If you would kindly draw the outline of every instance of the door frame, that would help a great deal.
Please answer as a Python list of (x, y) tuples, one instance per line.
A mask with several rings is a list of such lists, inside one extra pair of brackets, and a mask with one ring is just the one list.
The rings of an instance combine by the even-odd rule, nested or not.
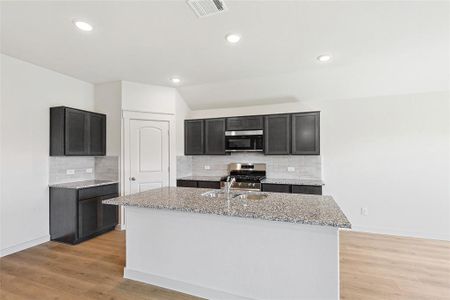
[[(169, 126), (169, 157), (169, 186), (176, 186), (176, 145), (175, 141), (176, 133), (175, 115), (167, 113), (159, 113), (139, 112), (126, 110), (122, 110), (122, 128), (121, 149), (122, 147), (121, 156), (121, 167), (120, 178), (121, 192), (122, 196), (129, 194), (129, 187), (128, 183), (130, 175), (130, 120), (156, 121), (161, 121), (168, 122)], [(125, 224), (123, 207), (120, 208), (120, 224), (121, 229), (125, 229)]]

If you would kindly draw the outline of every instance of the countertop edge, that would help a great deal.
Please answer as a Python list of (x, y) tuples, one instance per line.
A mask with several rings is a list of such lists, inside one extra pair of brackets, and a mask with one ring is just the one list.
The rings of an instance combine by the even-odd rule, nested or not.
[(85, 182), (83, 181), (73, 181), (75, 182), (70, 182), (53, 184), (49, 184), (48, 187), (51, 188), (73, 189), (77, 190), (78, 189), (80, 189), (89, 188), (101, 186), (114, 184), (118, 184), (120, 182), (118, 181), (107, 181), (99, 183), (87, 184), (84, 185), (82, 184), (74, 186), (68, 186), (71, 184), (75, 184)]

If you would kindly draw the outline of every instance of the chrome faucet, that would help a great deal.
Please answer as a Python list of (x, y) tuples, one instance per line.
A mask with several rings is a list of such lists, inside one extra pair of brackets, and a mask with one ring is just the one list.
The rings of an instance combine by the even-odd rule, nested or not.
[(230, 190), (233, 184), (236, 180), (234, 177), (228, 176), (227, 175), (227, 179), (225, 185), (225, 190), (228, 195), (230, 192)]

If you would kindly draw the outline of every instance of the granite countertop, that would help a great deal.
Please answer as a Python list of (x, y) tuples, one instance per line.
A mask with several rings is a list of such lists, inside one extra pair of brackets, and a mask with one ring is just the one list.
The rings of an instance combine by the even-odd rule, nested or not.
[(106, 200), (102, 203), (108, 204), (141, 207), (147, 208), (172, 210), (195, 213), (259, 219), (265, 220), (345, 228), (351, 228), (351, 224), (332, 197), (326, 196), (299, 194), (273, 193), (269, 193), (267, 198), (259, 200), (254, 200), (235, 198), (214, 198), (202, 196), (203, 193), (211, 190), (209, 189), (174, 187), (164, 187), (135, 194)]
[(222, 177), (227, 176), (225, 175), (223, 176), (189, 176), (185, 177), (177, 178), (177, 180), (184, 180), (201, 181), (220, 181)]
[(273, 178), (267, 178), (263, 180), (262, 179), (262, 183), (279, 184), (298, 185), (305, 185), (318, 186), (322, 186), (325, 184), (321, 181), (323, 180), (305, 179), (291, 179)]
[(105, 185), (118, 183), (118, 181), (108, 180), (82, 180), (84, 181), (79, 181), (63, 183), (55, 184), (50, 184), (49, 187), (59, 188), (74, 189), (79, 189), (92, 187)]

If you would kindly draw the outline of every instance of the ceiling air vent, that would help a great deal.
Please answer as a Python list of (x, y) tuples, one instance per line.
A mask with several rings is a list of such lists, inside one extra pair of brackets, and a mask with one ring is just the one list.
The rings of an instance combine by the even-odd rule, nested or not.
[(227, 8), (222, 0), (188, 0), (187, 2), (189, 5), (191, 7), (198, 17), (205, 17), (221, 13), (227, 11)]

